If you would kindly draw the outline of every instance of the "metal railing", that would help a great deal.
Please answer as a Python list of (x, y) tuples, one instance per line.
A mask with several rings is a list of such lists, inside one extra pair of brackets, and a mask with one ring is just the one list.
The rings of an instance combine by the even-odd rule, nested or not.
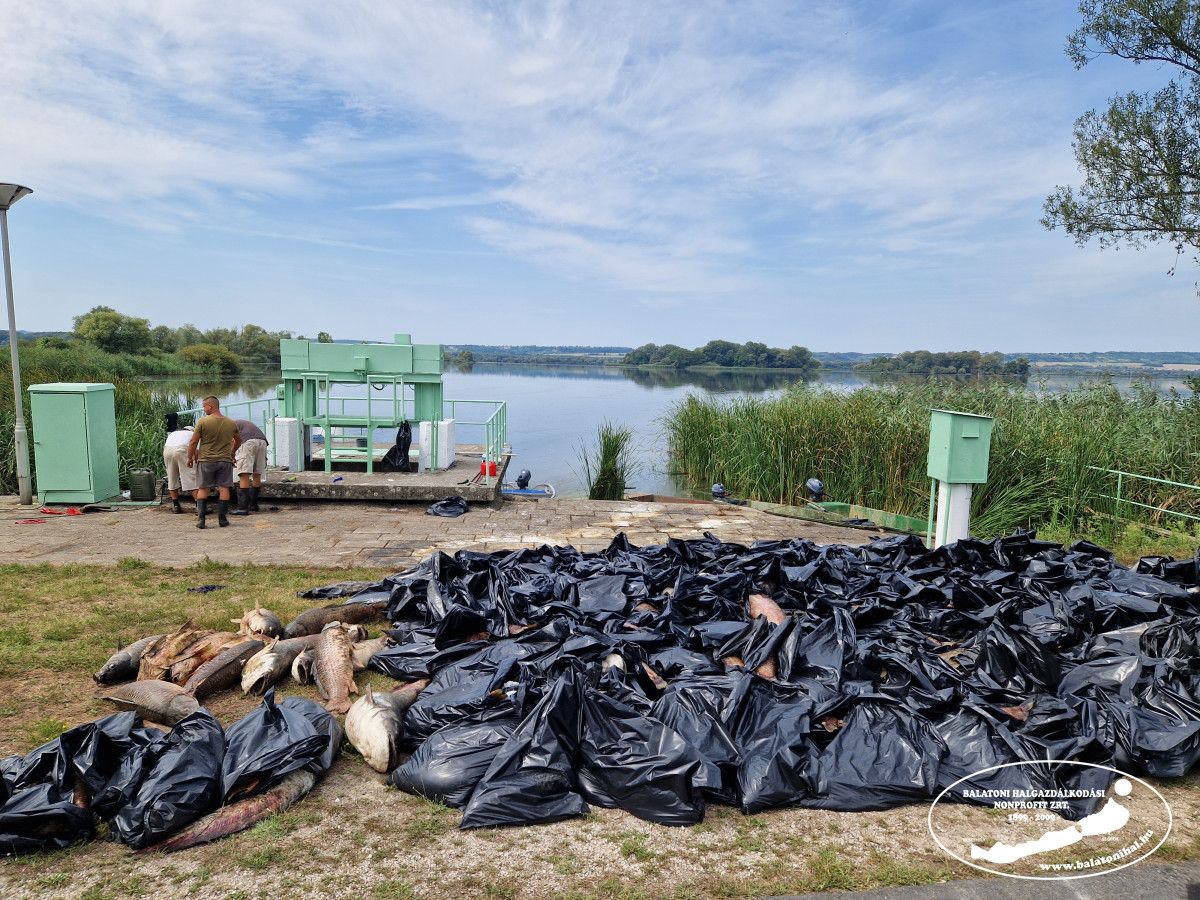
[[(302, 418), (304, 424), (322, 428), (326, 471), (330, 471), (333, 459), (332, 442), (336, 430), (341, 433), (346, 429), (365, 429), (367, 447), (340, 447), (340, 454), (353, 457), (364, 457), (368, 472), (372, 472), (374, 460), (373, 433), (377, 427), (398, 427), (402, 421), (415, 422), (415, 397), (405, 396), (403, 379), (392, 376), (368, 376), (368, 392), (374, 391), (373, 384), (392, 384), (391, 396), (375, 397), (370, 393), (365, 397), (334, 397), (329, 395), (330, 384), (326, 382), (322, 393), (317, 396), (317, 415)], [(499, 463), (503, 454), (508, 453), (507, 422), (507, 407), (504, 401), (466, 399), (443, 400), (443, 417), (454, 420), (456, 426), (481, 427), (483, 451), (489, 460)], [(242, 418), (259, 423), (273, 446), (277, 444), (274, 420), (279, 402), (276, 397), (249, 401), (237, 401), (222, 405), (222, 412), (233, 418)], [(430, 468), (437, 469), (441, 464), (438, 454), (440, 422), (431, 422)], [(346, 405), (365, 403), (366, 416), (350, 416), (364, 421), (350, 425), (338, 425), (337, 420), (347, 418)], [(190, 415), (197, 421), (203, 414), (202, 407), (178, 410), (180, 416)], [(472, 419), (459, 418), (464, 410)], [(386, 411), (377, 408), (386, 405)]]
[(1195, 514), (1133, 499), (1129, 495), (1131, 481), (1135, 487), (1144, 482), (1185, 489), (1197, 492), (1196, 501), (1200, 508), (1200, 485), (1191, 484), (1118, 470), (1087, 465), (1088, 470), (1115, 477), (1115, 494), (1098, 494), (1100, 498), (1113, 501), (1117, 517), (1121, 519), (1120, 512), (1123, 504), (1200, 523), (1200, 515)]

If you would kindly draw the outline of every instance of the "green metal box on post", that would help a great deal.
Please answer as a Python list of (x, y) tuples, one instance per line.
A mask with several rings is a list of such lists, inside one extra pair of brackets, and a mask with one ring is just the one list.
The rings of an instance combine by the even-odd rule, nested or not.
[(115, 413), (115, 389), (111, 383), (52, 383), (29, 386), (38, 498), (43, 503), (95, 503), (120, 495)]
[(991, 417), (960, 412), (932, 409), (927, 471), (930, 478), (949, 483), (987, 483), (993, 421)]
[(930, 436), (926, 471), (936, 484), (936, 521), (935, 525), (933, 489), (931, 489), (930, 516), (930, 536), (935, 547), (968, 537), (970, 532), (971, 485), (987, 483), (993, 421), (991, 417), (961, 412), (933, 409), (931, 413)]

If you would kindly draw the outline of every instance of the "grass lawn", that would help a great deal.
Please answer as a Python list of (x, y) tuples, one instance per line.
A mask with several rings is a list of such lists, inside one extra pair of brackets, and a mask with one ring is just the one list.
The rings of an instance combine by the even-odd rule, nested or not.
[[(711, 806), (704, 822), (689, 829), (648, 824), (618, 810), (597, 809), (582, 819), (536, 827), (458, 831), (459, 813), (393, 790), (349, 748), (313, 792), (295, 807), (229, 839), (171, 856), (137, 855), (104, 839), (62, 851), (0, 860), (0, 895), (7, 897), (211, 897), (352, 896), (371, 898), (446, 897), (734, 897), (938, 882), (980, 874), (941, 855), (928, 835), (924, 803), (874, 814), (790, 809), (749, 816), (727, 807)], [(187, 569), (165, 569), (128, 559), (114, 567), (0, 566), (0, 755), (23, 753), (70, 727), (114, 711), (98, 698), (91, 677), (118, 642), (171, 630), (190, 618), (196, 626), (223, 629), (256, 603), (275, 611), (285, 621), (314, 603), (296, 597), (296, 591), (337, 581), (377, 579), (381, 571), (246, 567), (206, 564)], [(1170, 861), (1200, 858), (1198, 778), (1156, 783), (1176, 812), (1176, 831), (1159, 856)], [(229, 690), (211, 699), (209, 707), (228, 727), (258, 703)], [(315, 691), (286, 680), (278, 694), (315, 697)], [(359, 685), (394, 686), (390, 679), (362, 672)], [(186, 587), (220, 583), (225, 588), (205, 594), (187, 594)]]

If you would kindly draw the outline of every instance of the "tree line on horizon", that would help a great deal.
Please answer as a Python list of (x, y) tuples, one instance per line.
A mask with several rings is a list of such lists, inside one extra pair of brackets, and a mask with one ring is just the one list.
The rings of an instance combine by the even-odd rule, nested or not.
[(673, 344), (659, 345), (649, 343), (636, 348), (625, 355), (620, 361), (620, 365), (659, 367), (680, 369), (698, 366), (713, 366), (731, 368), (793, 369), (812, 373), (819, 369), (820, 364), (806, 347), (795, 345), (786, 349), (769, 347), (765, 344), (751, 341), (741, 344), (723, 340), (712, 340), (701, 347), (691, 350)]
[[(112, 354), (150, 355), (168, 365), (173, 356), (187, 365), (211, 369), (226, 375), (238, 374), (245, 370), (279, 369), (280, 363), (280, 340), (295, 337), (291, 331), (269, 331), (253, 323), (231, 328), (220, 327), (203, 330), (190, 323), (174, 328), (166, 325), (151, 326), (148, 319), (123, 314), (108, 306), (97, 306), (73, 319), (73, 332), (64, 336), (45, 336), (37, 339), (37, 345), (55, 349), (69, 349), (73, 342), (80, 342)], [(332, 343), (333, 338), (322, 330), (315, 340)]]
[(855, 372), (919, 375), (1000, 376), (1024, 379), (1028, 377), (1030, 368), (1029, 360), (1023, 357), (1006, 362), (1004, 355), (998, 352), (983, 354), (978, 351), (938, 352), (920, 350), (903, 352), (893, 356), (882, 356), (854, 365)]

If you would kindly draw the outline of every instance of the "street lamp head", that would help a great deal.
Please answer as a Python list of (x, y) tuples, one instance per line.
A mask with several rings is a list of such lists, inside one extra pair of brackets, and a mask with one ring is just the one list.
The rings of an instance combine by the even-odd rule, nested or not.
[(6, 211), (14, 204), (23, 197), (32, 192), (30, 188), (15, 184), (4, 183), (0, 183), (0, 211)]

